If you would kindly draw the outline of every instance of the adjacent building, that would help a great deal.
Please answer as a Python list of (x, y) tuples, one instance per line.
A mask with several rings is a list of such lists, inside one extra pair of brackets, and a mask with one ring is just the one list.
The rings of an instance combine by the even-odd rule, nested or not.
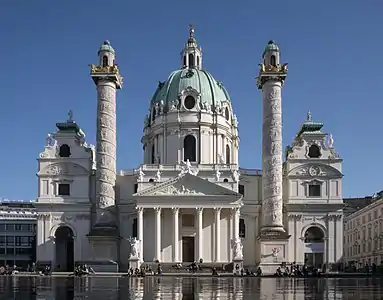
[[(359, 209), (345, 217), (344, 228), (344, 262), (350, 266), (361, 267), (367, 265), (371, 266), (373, 263), (380, 266), (383, 261), (383, 198), (380, 194), (375, 197), (370, 197), (362, 201), (359, 200), (360, 205), (363, 205)], [(358, 203), (358, 198), (356, 201), (348, 200), (349, 205)]]
[[(239, 167), (239, 125), (235, 110), (235, 103), (222, 83), (204, 68), (202, 49), (198, 45), (192, 27), (181, 55), (180, 68), (172, 72), (166, 80), (158, 83), (143, 122), (143, 161), (136, 169), (116, 171), (116, 92), (123, 86), (123, 79), (115, 62), (116, 53), (109, 41), (105, 41), (98, 51), (98, 65), (91, 65), (90, 73), (97, 89), (97, 147), (86, 144), (85, 134), (70, 112), (67, 122), (56, 123), (57, 131), (48, 135), (46, 145), (38, 160), (38, 198), (36, 204), (38, 215), (37, 238), (37, 259), (43, 263), (51, 263), (56, 270), (71, 270), (75, 262), (86, 262), (93, 265), (96, 270), (111, 268), (116, 263), (124, 270), (129, 266), (132, 237), (137, 237), (139, 245), (134, 245), (135, 253), (142, 262), (158, 261), (170, 264), (202, 260), (207, 263), (226, 264), (242, 258), (245, 266), (262, 265), (265, 273), (272, 272), (283, 262), (294, 262), (316, 266), (336, 264), (342, 259), (343, 246), (342, 160), (335, 149), (333, 137), (322, 131), (323, 123), (313, 120), (310, 112), (298, 128), (296, 137), (283, 156), (282, 141), (282, 88), (288, 72), (287, 65), (280, 62), (280, 49), (273, 40), (268, 43), (263, 52), (257, 83), (263, 103), (262, 152), (253, 154), (263, 156), (263, 170), (251, 170)], [(262, 131), (253, 127), (254, 133)]]
[(36, 228), (37, 224), (36, 213), (31, 202), (2, 200), (0, 202), (0, 265), (6, 265), (22, 267), (26, 267), (36, 260)]

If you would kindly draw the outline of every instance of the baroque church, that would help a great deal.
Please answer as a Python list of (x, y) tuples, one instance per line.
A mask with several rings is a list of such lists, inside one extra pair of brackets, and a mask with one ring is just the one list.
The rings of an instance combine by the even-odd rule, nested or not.
[(90, 66), (90, 75), (95, 84), (97, 95), (97, 146), (87, 144), (84, 132), (69, 111), (67, 122), (56, 123), (57, 131), (48, 134), (44, 151), (40, 153), (38, 160), (38, 196), (35, 205), (38, 212), (37, 239), (37, 261), (42, 264), (49, 264), (57, 271), (72, 270), (75, 263), (88, 263), (97, 271), (126, 270), (130, 267), (157, 262), (164, 264), (189, 263), (194, 261), (219, 265), (239, 263), (243, 266), (261, 266), (265, 273), (272, 272), (283, 263), (293, 263), (331, 267), (340, 262), (343, 252), (343, 239), (342, 160), (335, 150), (333, 137), (322, 131), (323, 123), (312, 120), (310, 112), (297, 130), (296, 139), (282, 152), (282, 115), (281, 94), (288, 71), (287, 65), (280, 62), (280, 49), (273, 40), (268, 43), (263, 52), (257, 84), (263, 104), (262, 125), (262, 170), (239, 167), (239, 129), (233, 101), (223, 84), (203, 67), (203, 53), (196, 40), (194, 28), (190, 27), (189, 36), (181, 53), (180, 68), (172, 72), (166, 80), (158, 83), (145, 117), (142, 140), (144, 161), (132, 170), (116, 170), (116, 94), (123, 86), (123, 78), (115, 61), (116, 53), (109, 41), (105, 41), (98, 50), (98, 63)]

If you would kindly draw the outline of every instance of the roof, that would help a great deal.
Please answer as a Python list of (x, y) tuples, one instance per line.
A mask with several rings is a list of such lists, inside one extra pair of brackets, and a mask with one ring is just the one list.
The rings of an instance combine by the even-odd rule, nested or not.
[(278, 51), (279, 53), (279, 48), (277, 44), (274, 42), (276, 41), (270, 40), (266, 46), (264, 50), (263, 56), (266, 52), (273, 51)]
[(103, 52), (108, 52), (115, 53), (115, 52), (114, 48), (113, 48), (108, 40), (105, 40), (102, 45), (101, 45), (98, 53)]
[(216, 80), (210, 73), (205, 70), (200, 70), (196, 68), (186, 68), (173, 71), (165, 82), (159, 82), (156, 91), (153, 96), (151, 102), (151, 106), (164, 100), (165, 109), (177, 101), (180, 93), (186, 89), (191, 88), (199, 93), (200, 103), (205, 103), (212, 106), (220, 105), (221, 102), (226, 101), (230, 101), (230, 96), (222, 82)]

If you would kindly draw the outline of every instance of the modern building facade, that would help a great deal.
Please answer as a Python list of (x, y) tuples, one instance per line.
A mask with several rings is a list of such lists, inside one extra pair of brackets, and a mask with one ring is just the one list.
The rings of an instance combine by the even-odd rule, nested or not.
[(18, 201), (0, 200), (0, 266), (3, 265), (16, 266), (25, 268), (26, 267), (36, 260), (36, 235), (37, 217), (31, 202)]
[(345, 217), (344, 228), (344, 261), (348, 266), (363, 267), (366, 265), (372, 266), (372, 264), (380, 265), (383, 260), (383, 197), (379, 196), (378, 198), (375, 198), (367, 205), (353, 213)]
[(123, 270), (129, 266), (132, 237), (137, 237), (139, 244), (139, 259), (144, 262), (159, 261), (163, 263), (188, 262), (200, 260), (209, 263), (226, 264), (240, 257), (247, 266), (261, 264), (266, 273), (273, 272), (282, 262), (318, 265), (339, 263), (343, 253), (342, 180), (342, 161), (335, 149), (333, 138), (322, 131), (323, 123), (315, 122), (309, 112), (295, 139), (282, 156), (282, 88), (288, 72), (287, 65), (280, 62), (280, 51), (275, 42), (269, 41), (264, 50), (256, 84), (261, 91), (263, 106), (262, 147), (263, 171), (239, 168), (239, 134), (237, 117), (234, 112), (234, 103), (224, 85), (203, 68), (203, 54), (194, 36), (194, 28), (190, 28), (189, 37), (181, 54), (180, 69), (171, 73), (167, 80), (159, 83), (149, 105), (149, 110), (144, 119), (143, 143), (143, 162), (136, 169), (116, 171), (116, 91), (122, 88), (123, 79), (115, 62), (116, 52), (107, 40), (100, 48), (98, 65), (91, 65), (91, 76), (97, 88), (97, 147), (86, 144), (84, 132), (74, 120), (71, 111), (67, 122), (58, 123), (56, 132), (48, 135), (46, 146), (39, 158), (38, 171), (39, 194), (36, 204), (38, 213), (37, 256), (39, 261), (53, 264), (56, 270), (66, 270), (73, 267), (74, 262), (86, 261), (100, 270), (115, 260)]

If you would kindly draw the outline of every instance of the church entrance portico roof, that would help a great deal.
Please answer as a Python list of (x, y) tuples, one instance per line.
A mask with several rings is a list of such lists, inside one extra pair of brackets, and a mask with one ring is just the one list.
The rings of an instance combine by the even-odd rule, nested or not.
[(168, 207), (193, 208), (199, 207), (210, 208), (218, 207), (223, 208), (229, 208), (242, 206), (242, 195), (238, 193), (228, 189), (202, 178), (187, 173), (187, 174), (173, 178), (164, 182), (143, 190), (133, 195), (137, 205), (144, 208), (160, 207), (164, 208)]

